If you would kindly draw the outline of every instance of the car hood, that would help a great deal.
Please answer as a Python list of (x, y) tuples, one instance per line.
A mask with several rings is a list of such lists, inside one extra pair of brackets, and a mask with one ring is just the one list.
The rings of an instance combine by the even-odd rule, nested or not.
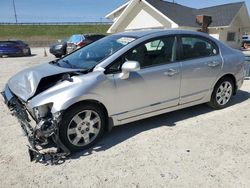
[(41, 79), (55, 75), (59, 75), (63, 73), (68, 73), (72, 72), (81, 71), (76, 69), (71, 69), (59, 67), (58, 66), (47, 63), (47, 64), (40, 65), (35, 67), (24, 70), (18, 73), (9, 79), (8, 84), (8, 86), (13, 93), (18, 97), (24, 101), (26, 101), (30, 98), (35, 94)]

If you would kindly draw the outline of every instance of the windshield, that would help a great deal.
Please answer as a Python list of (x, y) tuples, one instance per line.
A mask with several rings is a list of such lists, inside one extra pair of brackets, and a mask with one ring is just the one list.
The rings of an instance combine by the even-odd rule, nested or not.
[(63, 67), (68, 68), (85, 69), (89, 70), (93, 68), (99, 63), (103, 60), (110, 56), (128, 44), (136, 39), (137, 38), (118, 35), (112, 35), (101, 39), (86, 46), (76, 51), (61, 59), (57, 61), (57, 65)]
[(72, 35), (68, 41), (70, 43), (77, 43), (85, 39), (83, 35), (73, 35), (73, 37)]

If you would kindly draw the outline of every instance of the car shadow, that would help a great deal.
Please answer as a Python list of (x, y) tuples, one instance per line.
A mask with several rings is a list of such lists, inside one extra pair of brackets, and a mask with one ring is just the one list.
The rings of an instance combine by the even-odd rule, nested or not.
[[(214, 111), (215, 110), (205, 104), (195, 106), (164, 114), (149, 118), (131, 123), (118, 126), (113, 128), (111, 132), (105, 134), (103, 138), (93, 147), (87, 150), (86, 150), (69, 155), (69, 159), (76, 159), (85, 156), (90, 155), (94, 152), (104, 151), (109, 149), (120, 143), (121, 143), (134, 136), (142, 132), (151, 130), (162, 126), (171, 127), (175, 126), (177, 122), (198, 116), (204, 114)], [(245, 91), (239, 90), (236, 96), (233, 97), (230, 106), (233, 106), (240, 103), (244, 102), (250, 98), (250, 93)]]
[(36, 54), (32, 54), (29, 56), (25, 56), (28, 57), (33, 57), (38, 55)]

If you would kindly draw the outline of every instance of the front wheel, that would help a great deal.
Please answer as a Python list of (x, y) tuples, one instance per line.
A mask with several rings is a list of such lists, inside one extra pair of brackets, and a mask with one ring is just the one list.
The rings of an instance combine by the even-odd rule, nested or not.
[(72, 152), (74, 152), (82, 150), (87, 149), (94, 145), (103, 134), (105, 125), (105, 115), (101, 108), (98, 108), (98, 106), (89, 104), (90, 105), (78, 105), (65, 112), (62, 118), (61, 124), (59, 128), (59, 135), (60, 139), (65, 146)]
[(31, 55), (31, 50), (29, 49), (27, 56), (31, 56), (32, 54)]
[(216, 109), (221, 109), (227, 107), (229, 103), (231, 100), (233, 94), (234, 88), (235, 87), (233, 82), (231, 78), (227, 77), (225, 77), (218, 81), (214, 88), (214, 90), (212, 94), (211, 99), (209, 103), (210, 106)]

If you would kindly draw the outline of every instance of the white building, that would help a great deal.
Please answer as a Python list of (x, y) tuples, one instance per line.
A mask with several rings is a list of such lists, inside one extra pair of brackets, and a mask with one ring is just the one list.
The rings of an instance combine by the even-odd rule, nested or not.
[(212, 17), (212, 22), (209, 28), (209, 34), (218, 39), (225, 42), (232, 47), (236, 48), (240, 48), (242, 40), (242, 34), (245, 32), (250, 30), (250, 22), (247, 8), (245, 3), (243, 2), (226, 4), (217, 6), (199, 9), (190, 8), (182, 5), (161, 0), (130, 0), (125, 4), (108, 14), (106, 18), (113, 20), (113, 23), (109, 29), (107, 33), (114, 33), (124, 31), (143, 29), (166, 28), (171, 28), (186, 29), (197, 30), (201, 27), (196, 23), (196, 15), (207, 15)]

